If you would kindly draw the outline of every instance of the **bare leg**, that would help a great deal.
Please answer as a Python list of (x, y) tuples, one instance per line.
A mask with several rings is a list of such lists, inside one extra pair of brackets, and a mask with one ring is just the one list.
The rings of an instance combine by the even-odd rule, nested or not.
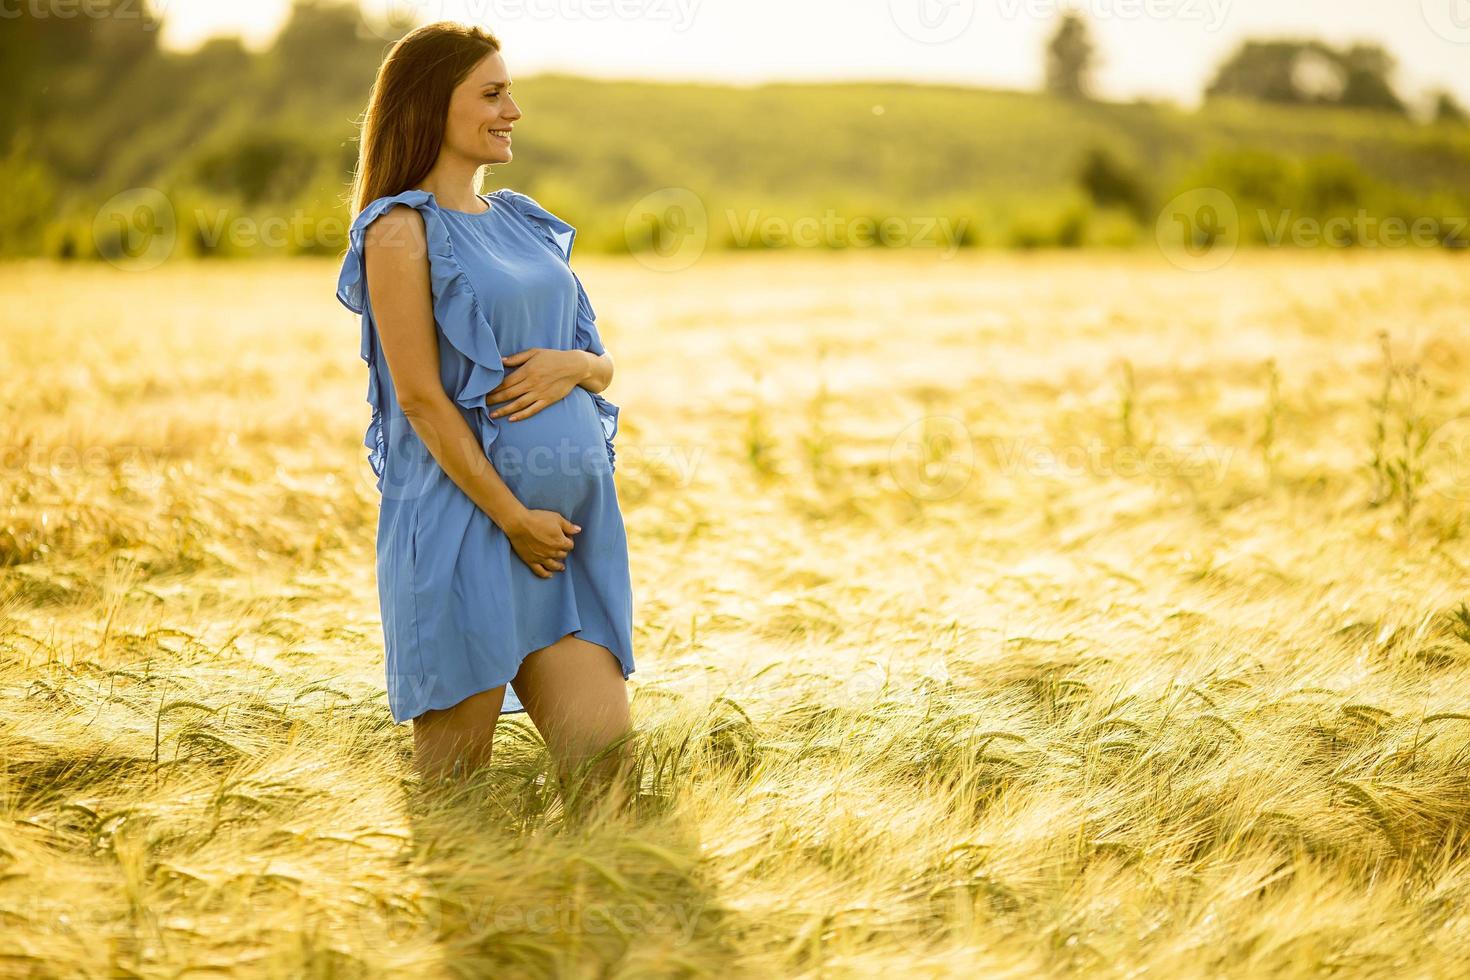
[(493, 737), (503, 703), (506, 688), (502, 686), (475, 694), (448, 708), (429, 710), (414, 719), (415, 765), (421, 778), (427, 782), (437, 782), (449, 776), (466, 776), (490, 761)]
[(630, 733), (630, 717), (626, 683), (616, 657), (607, 648), (568, 633), (554, 644), (531, 653), (523, 662), (512, 684), (552, 755), (565, 794), (575, 799), (585, 789), (592, 797), (607, 797), (615, 806), (625, 802), (632, 787), (624, 785), (628, 773), (630, 752), (626, 743), (613, 748), (595, 762), (589, 761)]

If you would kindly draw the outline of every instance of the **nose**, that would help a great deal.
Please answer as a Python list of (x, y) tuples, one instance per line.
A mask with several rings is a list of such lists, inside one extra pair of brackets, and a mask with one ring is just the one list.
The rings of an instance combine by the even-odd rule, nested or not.
[(501, 114), (505, 119), (514, 120), (521, 118), (522, 114), (518, 105), (513, 98), (507, 94), (507, 100), (509, 104), (508, 110), (503, 110)]

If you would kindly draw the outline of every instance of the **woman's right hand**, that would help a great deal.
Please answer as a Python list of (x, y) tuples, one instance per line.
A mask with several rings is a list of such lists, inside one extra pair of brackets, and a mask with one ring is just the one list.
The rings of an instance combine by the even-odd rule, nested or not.
[(566, 567), (562, 561), (574, 545), (570, 535), (580, 532), (581, 528), (555, 511), (528, 509), (520, 518), (506, 528), (505, 532), (515, 552), (539, 577), (547, 578)]

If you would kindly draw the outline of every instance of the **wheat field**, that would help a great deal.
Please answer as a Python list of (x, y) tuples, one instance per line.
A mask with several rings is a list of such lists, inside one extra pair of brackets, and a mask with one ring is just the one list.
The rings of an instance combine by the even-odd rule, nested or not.
[(547, 751), (524, 714), (501, 720), (492, 770), (447, 798), (415, 793), (410, 730), (387, 717), (373, 559), (377, 496), (361, 442), (368, 415), (355, 319), (333, 299), (337, 262), (323, 259), (129, 268), (13, 263), (0, 268), (0, 976), (612, 976), (1462, 976), (1470, 956), (1470, 422), (1470, 282), (1465, 261), (1438, 252), (1240, 253), (1224, 269), (1195, 274), (1148, 255), (857, 252), (709, 256), (676, 274), (596, 255), (577, 261), (617, 370), (606, 396), (621, 407), (616, 473), (633, 562), (637, 671), (631, 678), (640, 788), (635, 808), (601, 822), (573, 821), (548, 783)]

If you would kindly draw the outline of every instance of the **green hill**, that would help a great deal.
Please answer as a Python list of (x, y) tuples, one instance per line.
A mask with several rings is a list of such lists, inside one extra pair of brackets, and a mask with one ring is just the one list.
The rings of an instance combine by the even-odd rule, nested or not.
[[(1426, 219), (1449, 245), (1460, 243), (1459, 217), (1470, 213), (1470, 126), (1420, 123), (1380, 112), (1212, 101), (1196, 113), (1167, 105), (1073, 102), (1036, 94), (890, 82), (741, 86), (615, 81), (546, 75), (516, 78), (524, 117), (518, 128), (515, 161), (487, 175), (486, 190), (508, 185), (529, 193), (579, 226), (579, 249), (617, 251), (655, 246), (690, 215), (661, 205), (629, 216), (636, 203), (661, 190), (702, 209), (712, 248), (780, 246), (780, 236), (741, 237), (742, 229), (783, 231), (800, 218), (823, 227), (813, 241), (832, 248), (860, 242), (858, 219), (889, 223), (912, 237), (941, 218), (959, 246), (1123, 245), (1151, 240), (1160, 207), (1191, 188), (1219, 188), (1238, 207), (1242, 238), (1256, 241), (1278, 216)], [(13, 192), (0, 205), (0, 253), (92, 257), (129, 250), (142, 226), (173, 221), (181, 250), (194, 254), (337, 253), (342, 249), (357, 120), (385, 43), (363, 33), (344, 8), (301, 6), (272, 49), (257, 56), (222, 38), (189, 55), (114, 41), (96, 50), (13, 106), (0, 172)], [(139, 188), (158, 191), (172, 215), (138, 212)]]

